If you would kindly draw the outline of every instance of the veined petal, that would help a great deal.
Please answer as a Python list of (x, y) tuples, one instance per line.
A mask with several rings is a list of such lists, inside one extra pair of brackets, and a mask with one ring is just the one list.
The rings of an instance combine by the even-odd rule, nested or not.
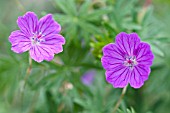
[(112, 43), (110, 44), (109, 44), (103, 47), (103, 52), (104, 56), (108, 56), (120, 59), (124, 60), (124, 56), (123, 52), (118, 49), (118, 47), (116, 47), (116, 45)]
[(11, 50), (12, 50), (17, 53), (22, 53), (30, 49), (31, 47), (31, 43), (28, 37), (26, 35), (25, 37), (25, 33), (24, 35), (21, 31), (17, 30), (18, 31), (13, 31), (9, 37), (9, 41), (11, 42), (12, 46)]
[(46, 46), (50, 48), (55, 54), (59, 53), (63, 51), (63, 49), (62, 45), (65, 44), (65, 40), (63, 36), (59, 34), (51, 34), (53, 35), (48, 35), (44, 37), (44, 41), (42, 42), (41, 43), (42, 46)]
[(120, 50), (124, 52), (124, 54), (129, 55), (133, 55), (133, 51), (137, 48), (140, 42), (140, 40), (139, 36), (135, 33), (128, 34), (124, 32), (119, 33), (116, 37), (116, 45)]
[[(38, 62), (44, 61), (43, 60), (43, 58), (39, 58), (43, 56), (40, 56), (39, 51), (38, 51), (36, 46), (33, 46), (30, 50), (29, 52), (32, 59), (33, 59)], [(38, 52), (38, 53), (37, 54), (37, 52)]]
[(48, 35), (42, 38), (45, 40), (40, 44), (52, 45), (62, 44), (61, 45), (65, 44), (65, 40), (63, 36), (59, 34), (50, 34), (52, 35)]
[(44, 60), (50, 61), (51, 60), (54, 58), (54, 54), (52, 50), (49, 48), (42, 46), (44, 47), (40, 46), (33, 46), (30, 50), (30, 54), (31, 58), (38, 62), (42, 62)]
[(113, 69), (118, 66), (122, 66), (123, 65), (123, 61), (121, 60), (115, 59), (107, 56), (103, 56), (101, 60), (102, 64), (102, 65), (106, 70), (110, 70)]
[(54, 53), (51, 49), (51, 48), (43, 46), (39, 46), (37, 47), (40, 53), (44, 58), (44, 60), (50, 61), (51, 60), (54, 58)]
[(116, 67), (112, 70), (107, 70), (106, 73), (106, 80), (114, 86), (112, 87), (118, 88), (122, 88), (126, 86), (128, 84), (129, 80), (129, 69), (127, 67), (121, 66), (117, 66), (119, 67)]
[(59, 45), (50, 45), (49, 48), (56, 54), (57, 54), (63, 51), (63, 48), (61, 44), (57, 44)]
[(154, 58), (153, 53), (151, 51), (149, 44), (143, 42), (139, 44), (138, 48), (134, 51), (134, 55), (136, 56), (138, 64), (143, 64), (144, 65), (151, 66)]
[(45, 16), (40, 19), (38, 25), (38, 31), (42, 33), (42, 34), (46, 36), (47, 35), (54, 34), (58, 34), (60, 32), (61, 28), (61, 26), (55, 21), (54, 20), (52, 17), (52, 14), (49, 14)]
[(148, 79), (151, 69), (150, 71), (150, 67), (144, 65), (140, 65), (140, 64), (136, 66), (135, 69), (139, 72), (141, 77), (142, 77), (143, 81), (146, 81)]
[[(133, 69), (130, 74), (130, 78), (129, 78), (130, 85), (134, 88), (140, 88), (144, 84), (144, 80), (142, 76), (146, 76), (142, 74), (138, 69)], [(147, 78), (145, 77), (145, 79)], [(146, 75), (147, 76), (147, 75)]]
[(139, 36), (135, 33), (128, 34), (123, 32), (121, 33), (120, 33), (116, 36), (116, 40), (115, 44), (110, 44), (106, 45), (103, 49), (103, 56), (101, 59), (102, 65), (106, 71), (105, 76), (106, 74), (106, 80), (110, 83), (116, 88), (118, 87), (121, 88), (125, 87), (129, 82), (131, 86), (135, 88), (140, 88), (148, 78), (150, 73), (150, 67), (152, 64), (154, 57), (152, 52), (151, 51), (150, 46), (146, 43), (140, 42), (140, 40)]
[(18, 17), (18, 18), (17, 22), (20, 29), (25, 35), (29, 36), (33, 36), (33, 35), (37, 30), (38, 19), (35, 13), (33, 12), (28, 12), (23, 16)]

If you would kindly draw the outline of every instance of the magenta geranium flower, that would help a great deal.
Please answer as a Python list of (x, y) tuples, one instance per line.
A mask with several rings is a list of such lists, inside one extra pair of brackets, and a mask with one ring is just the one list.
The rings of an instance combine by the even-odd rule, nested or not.
[(106, 80), (113, 85), (113, 87), (117, 88), (121, 88), (125, 87), (128, 83), (133, 87), (136, 88), (140, 88), (148, 78), (148, 77), (150, 73), (150, 67), (154, 58), (154, 56), (150, 48), (149, 44), (140, 41), (140, 40), (139, 36), (135, 33), (127, 34), (123, 32), (121, 33), (119, 33), (116, 37), (116, 41), (117, 42), (106, 45), (103, 49), (103, 56), (101, 60), (103, 66), (106, 71), (105, 76), (106, 74)]
[(50, 61), (51, 60), (54, 58), (54, 54), (55, 54), (59, 53), (63, 51), (62, 45), (65, 44), (65, 40), (63, 36), (59, 34), (60, 30), (61, 30), (61, 26), (53, 19), (51, 14), (49, 14), (43, 17), (39, 20), (38, 19), (38, 18), (34, 12), (27, 12), (25, 15), (18, 18), (17, 23), (20, 29), (20, 30), (13, 31), (9, 37), (9, 41), (11, 42), (12, 46), (11, 50), (12, 50), (17, 53), (22, 53), (28, 51), (32, 59), (33, 59), (38, 62), (42, 62), (44, 60)]

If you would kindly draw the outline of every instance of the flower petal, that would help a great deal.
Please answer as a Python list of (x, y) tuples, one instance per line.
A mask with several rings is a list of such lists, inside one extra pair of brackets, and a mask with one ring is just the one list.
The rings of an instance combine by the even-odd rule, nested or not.
[(121, 52), (122, 51), (119, 51), (115, 44), (111, 43), (112, 44), (109, 44), (104, 47), (103, 48), (103, 53), (104, 55), (101, 59), (102, 64), (105, 69), (110, 70), (111, 70), (118, 66), (123, 64), (124, 58), (124, 57)]
[(144, 65), (151, 66), (154, 58), (153, 53), (151, 51), (149, 44), (145, 43), (143, 43), (143, 42), (139, 44), (138, 48), (134, 51), (134, 55), (136, 55), (137, 60), (138, 64), (143, 64)]
[(140, 76), (142, 77), (143, 81), (146, 81), (148, 79), (150, 72), (151, 72), (150, 67), (144, 65), (140, 65), (140, 64), (136, 66), (135, 65), (135, 69), (139, 72), (140, 72)]
[(128, 83), (129, 79), (129, 68), (128, 68), (124, 66), (119, 66), (115, 67), (115, 68), (111, 70), (107, 70), (105, 74), (106, 74), (106, 80), (113, 85), (113, 87), (117, 88), (121, 88), (125, 87)]
[(132, 70), (130, 76), (129, 81), (131, 86), (135, 88), (140, 88), (144, 83), (144, 79), (148, 78), (146, 76), (148, 75), (142, 75), (145, 74), (141, 72), (140, 73), (139, 68), (133, 67), (136, 68)]
[(115, 59), (111, 57), (105, 56), (103, 56), (101, 60), (102, 64), (102, 67), (103, 65), (104, 69), (109, 70), (111, 70), (118, 66), (123, 65), (123, 61), (121, 60)]
[(122, 52), (126, 55), (133, 55), (133, 51), (137, 48), (140, 42), (140, 40), (139, 36), (135, 33), (128, 34), (124, 32), (119, 33), (116, 37), (116, 46), (122, 51), (124, 51)]
[(104, 56), (108, 56), (113, 57), (116, 59), (116, 58), (124, 60), (124, 56), (122, 52), (122, 51), (119, 50), (117, 46), (116, 48), (116, 45), (112, 43), (110, 44), (109, 44), (103, 47), (103, 52)]
[(50, 61), (51, 60), (54, 58), (54, 54), (52, 50), (49, 48), (42, 46), (33, 46), (30, 50), (30, 54), (31, 58), (38, 62), (42, 62), (44, 60)]
[(17, 22), (20, 29), (24, 34), (28, 36), (32, 36), (37, 30), (38, 19), (35, 13), (33, 12), (28, 12), (23, 16), (18, 17), (18, 18)]
[(40, 43), (42, 44), (40, 45), (46, 46), (50, 48), (51, 48), (51, 49), (55, 54), (59, 53), (63, 51), (62, 45), (65, 44), (65, 40), (63, 36), (59, 34), (51, 34), (53, 35), (48, 35), (44, 37), (44, 41)]
[(12, 46), (11, 50), (12, 50), (17, 53), (22, 53), (30, 49), (31, 47), (31, 42), (27, 36), (24, 36), (26, 35), (21, 32), (22, 31), (16, 30), (18, 31), (13, 31), (9, 37), (9, 41), (11, 42)]
[(51, 34), (53, 35), (48, 35), (44, 37), (44, 39), (45, 41), (41, 43), (43, 44), (50, 45), (54, 45), (61, 44), (61, 45), (65, 44), (65, 40), (63, 36), (59, 34)]
[(49, 47), (43, 46), (38, 46), (38, 49), (43, 57), (44, 57), (44, 60), (51, 61), (54, 57), (54, 53)]
[(38, 24), (38, 28), (39, 30), (38, 31), (42, 33), (44, 35), (54, 34), (58, 34), (60, 32), (61, 28), (61, 26), (52, 18), (52, 14), (49, 14), (45, 16), (40, 19)]
[(49, 46), (50, 49), (56, 54), (57, 54), (63, 51), (63, 48), (61, 44), (57, 45)]

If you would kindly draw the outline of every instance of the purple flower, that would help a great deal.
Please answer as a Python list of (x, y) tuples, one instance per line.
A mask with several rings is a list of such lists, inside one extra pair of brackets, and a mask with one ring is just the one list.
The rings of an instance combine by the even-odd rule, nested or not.
[(94, 76), (96, 75), (96, 71), (94, 70), (90, 70), (88, 71), (84, 74), (83, 75), (81, 78), (81, 80), (83, 84), (88, 86), (92, 84), (94, 80)]
[(117, 42), (106, 45), (103, 49), (103, 54), (104, 54), (101, 60), (103, 66), (106, 71), (105, 76), (106, 74), (106, 80), (113, 85), (113, 87), (117, 88), (121, 88), (125, 87), (129, 82), (131, 86), (135, 88), (140, 88), (148, 78), (148, 77), (150, 73), (150, 67), (154, 58), (154, 56), (150, 48), (150, 45), (146, 43), (140, 41), (140, 40), (139, 36), (135, 33), (128, 34), (123, 32), (121, 33), (119, 33), (116, 37), (116, 41)]
[(50, 61), (51, 60), (54, 58), (54, 54), (55, 54), (59, 53), (63, 51), (62, 45), (65, 44), (65, 40), (64, 37), (59, 34), (60, 30), (61, 30), (61, 26), (53, 19), (51, 14), (49, 14), (43, 17), (39, 20), (38, 19), (38, 18), (34, 12), (27, 12), (24, 16), (18, 17), (17, 23), (20, 29), (20, 30), (13, 31), (9, 37), (9, 41), (11, 42), (12, 46), (11, 50), (12, 50), (17, 53), (22, 53), (28, 51), (32, 59), (33, 59), (38, 62), (42, 62), (44, 60)]

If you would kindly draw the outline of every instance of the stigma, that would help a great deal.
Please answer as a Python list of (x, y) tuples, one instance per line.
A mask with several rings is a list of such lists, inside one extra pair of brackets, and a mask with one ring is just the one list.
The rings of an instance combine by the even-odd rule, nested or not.
[(132, 68), (138, 64), (136, 60), (136, 57), (134, 56), (126, 56), (124, 61), (123, 64), (131, 69), (134, 69)]
[(33, 36), (29, 39), (31, 39), (32, 45), (38, 45), (42, 42), (45, 42), (45, 39), (43, 39), (44, 35), (41, 34), (43, 33), (36, 34), (38, 33), (33, 33)]

